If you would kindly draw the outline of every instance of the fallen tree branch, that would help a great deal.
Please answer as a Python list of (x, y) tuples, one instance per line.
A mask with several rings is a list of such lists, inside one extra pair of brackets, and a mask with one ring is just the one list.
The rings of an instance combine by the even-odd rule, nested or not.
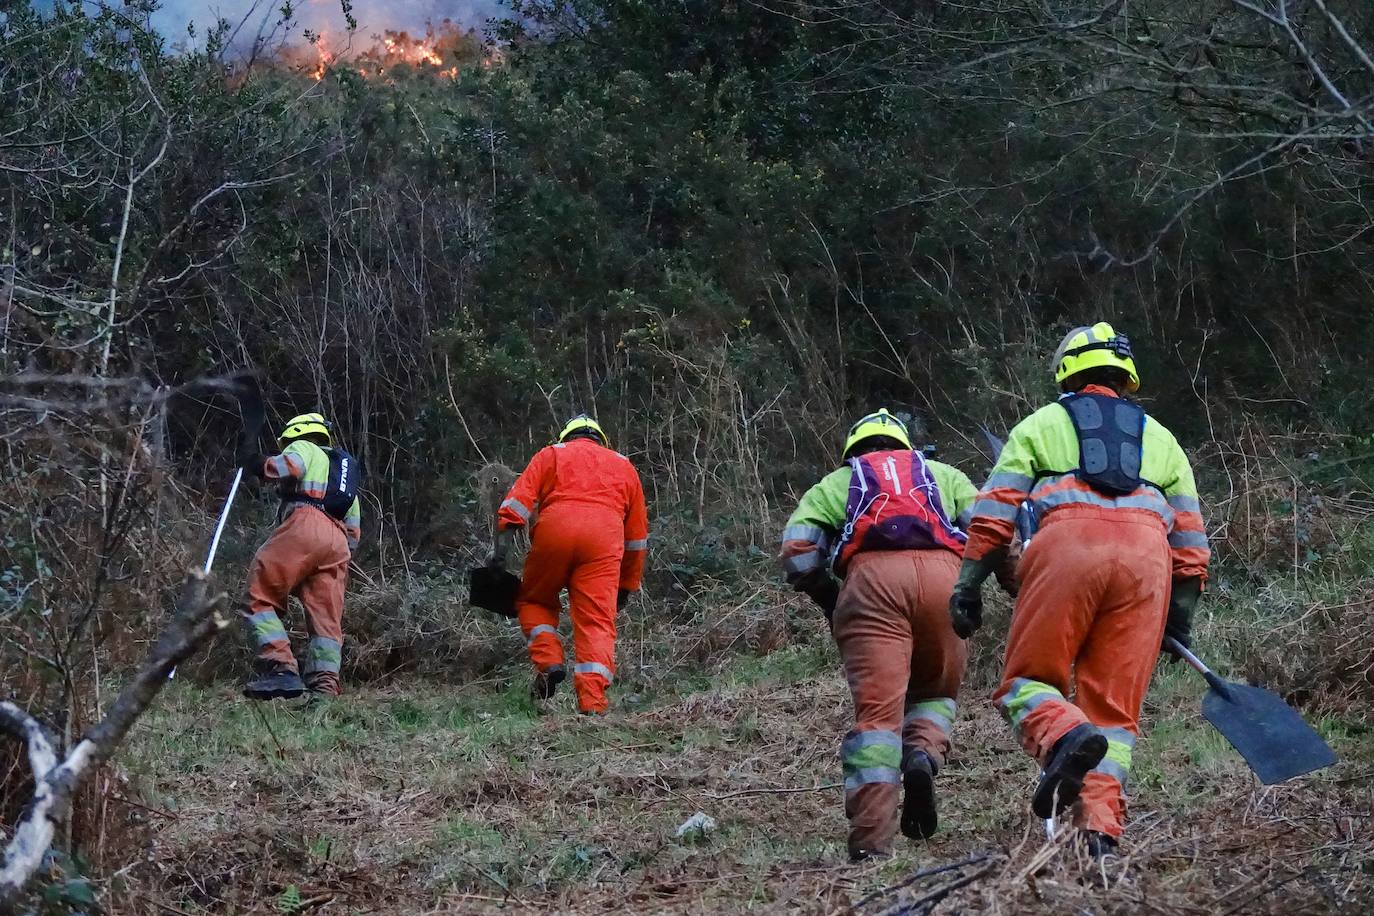
[[(858, 910), (885, 897), (902, 890), (926, 878), (963, 868), (989, 862), (991, 857), (987, 854), (978, 854), (964, 860), (939, 866), (921, 869), (902, 881), (870, 893), (853, 905), (853, 910)], [(943, 891), (942, 897), (953, 890), (979, 878), (993, 867), (995, 862), (985, 866), (966, 878), (962, 877), (952, 885), (945, 885), (935, 891)], [(910, 905), (926, 902), (928, 898), (922, 898)]]
[(746, 796), (765, 795), (782, 795), (804, 793), (829, 790), (843, 787), (843, 783), (831, 783), (805, 787), (771, 788), (760, 788), (748, 789), (722, 794), (706, 794), (704, 797), (714, 800), (722, 800)]
[(929, 913), (942, 901), (952, 893), (980, 879), (992, 871), (996, 863), (990, 863), (977, 870), (936, 888), (915, 900), (900, 902), (882, 912), (877, 916), (924, 916)]
[(125, 686), (107, 713), (59, 763), (50, 736), (38, 720), (11, 702), (0, 703), (0, 730), (25, 742), (35, 783), (33, 799), (18, 825), (0, 863), (0, 913), (13, 912), (28, 881), (39, 868), (54, 838), (56, 826), (65, 816), (79, 782), (110, 758), (137, 719), (145, 712), (167, 681), (168, 672), (195, 652), (211, 635), (228, 626), (228, 620), (217, 613), (226, 598), (222, 593), (209, 597), (207, 577), (197, 571), (188, 575), (176, 613), (131, 681)]

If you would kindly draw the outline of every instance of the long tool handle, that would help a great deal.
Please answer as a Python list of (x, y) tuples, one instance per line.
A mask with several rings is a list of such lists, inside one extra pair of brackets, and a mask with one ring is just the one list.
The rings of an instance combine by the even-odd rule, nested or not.
[(1192, 667), (1205, 676), (1215, 676), (1208, 666), (1187, 648), (1171, 637), (1166, 637), (1164, 643), (1167, 650), (1175, 653), (1182, 658)]
[(203, 572), (208, 575), (211, 570), (225, 526), (243, 476), (243, 470), (241, 466), (237, 470), (219, 517), (218, 523), (213, 536), (203, 568)]
[[(208, 575), (212, 567), (225, 526), (243, 475), (243, 470), (241, 466), (237, 470), (224, 504), (213, 536), (203, 568), (203, 573)], [(174, 666), (169, 672), (168, 679), (174, 679), (177, 670)]]
[(1198, 657), (1172, 637), (1166, 637), (1164, 647), (1180, 656), (1192, 667), (1202, 674), (1211, 688), (1223, 698), (1229, 701), (1233, 698), (1231, 687), (1226, 681), (1216, 674)]

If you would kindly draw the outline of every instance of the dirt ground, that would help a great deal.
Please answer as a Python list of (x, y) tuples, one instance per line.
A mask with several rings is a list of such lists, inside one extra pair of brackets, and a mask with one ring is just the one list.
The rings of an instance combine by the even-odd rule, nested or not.
[[(354, 690), (340, 700), (314, 706), (250, 705), (228, 683), (208, 689), (178, 682), (137, 730), (118, 773), (132, 822), (128, 838), (145, 852), (109, 883), (105, 898), (110, 913), (456, 913), (460, 912), (807, 913), (1366, 913), (1374, 909), (1374, 740), (1365, 727), (1329, 718), (1317, 723), (1343, 758), (1334, 769), (1264, 789), (1198, 713), (1199, 683), (1182, 667), (1161, 670), (1147, 702), (1148, 729), (1133, 770), (1131, 820), (1121, 859), (1103, 870), (1083, 861), (1071, 845), (1049, 843), (1026, 803), (1035, 773), (975, 680), (962, 699), (955, 757), (940, 778), (942, 831), (929, 843), (906, 843), (890, 861), (855, 866), (846, 861), (837, 746), (850, 714), (847, 693), (831, 646), (820, 639), (757, 656), (736, 656), (708, 678), (618, 684), (613, 714), (603, 719), (578, 718), (566, 693), (544, 711), (530, 704), (522, 667), (464, 687), (423, 683)], [(705, 836), (676, 837), (677, 828), (698, 811), (715, 821)]]

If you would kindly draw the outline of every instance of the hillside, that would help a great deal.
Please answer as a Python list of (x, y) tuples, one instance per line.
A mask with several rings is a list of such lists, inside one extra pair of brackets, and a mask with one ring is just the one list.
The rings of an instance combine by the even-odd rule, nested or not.
[[(986, 677), (972, 678), (951, 767), (940, 778), (943, 831), (930, 843), (905, 843), (888, 863), (854, 866), (846, 860), (836, 750), (851, 711), (833, 647), (809, 626), (764, 656), (737, 655), (648, 666), (619, 690), (617, 711), (605, 721), (576, 718), (566, 697), (549, 714), (536, 714), (525, 694), (523, 670), (463, 687), (426, 682), (363, 689), (330, 706), (301, 710), (247, 707), (226, 687), (173, 690), (142, 728), (123, 763), (132, 799), (142, 806), (135, 833), (152, 853), (116, 884), (114, 912), (270, 912), (295, 892), (308, 912), (928, 912), (914, 901), (929, 895), (939, 912), (1040, 913), (1359, 913), (1372, 900), (1368, 777), (1374, 754), (1367, 730), (1346, 716), (1324, 716), (1321, 727), (1344, 758), (1339, 768), (1266, 790), (1200, 717), (1195, 676), (1170, 669), (1157, 681), (1147, 704), (1147, 736), (1133, 772), (1131, 828), (1123, 859), (1101, 872), (1070, 849), (1047, 845), (1025, 802), (1035, 773), (986, 699)], [(676, 828), (699, 810), (714, 818), (715, 828), (705, 839), (675, 839)], [(766, 620), (785, 610), (764, 601), (747, 613)], [(898, 888), (921, 870), (960, 866)], [(974, 880), (945, 897), (935, 894), (960, 877)]]

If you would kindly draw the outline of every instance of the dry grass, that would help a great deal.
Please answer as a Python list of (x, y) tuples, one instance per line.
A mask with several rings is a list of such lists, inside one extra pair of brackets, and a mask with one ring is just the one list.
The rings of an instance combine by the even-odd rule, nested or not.
[[(1065, 847), (1047, 846), (1024, 801), (1034, 773), (977, 686), (970, 687), (958, 727), (956, 757), (941, 778), (943, 828), (934, 842), (907, 845), (888, 863), (848, 865), (835, 749), (849, 719), (848, 697), (833, 649), (809, 617), (781, 635), (760, 622), (787, 613), (774, 593), (720, 608), (715, 627), (666, 625), (638, 647), (632, 619), (621, 647), (627, 677), (610, 718), (577, 719), (565, 694), (552, 710), (537, 711), (524, 696), (525, 672), (517, 663), (465, 687), (426, 682), (358, 690), (337, 703), (311, 708), (249, 706), (225, 684), (206, 690), (182, 684), (140, 729), (125, 759), (128, 792), (142, 805), (149, 852), (108, 888), (108, 911), (116, 913), (280, 913), (298, 898), (308, 912), (770, 912), (887, 914), (937, 912), (1248, 913), (1367, 912), (1374, 899), (1374, 840), (1370, 828), (1374, 743), (1358, 721), (1327, 719), (1321, 725), (1344, 758), (1337, 769), (1265, 790), (1197, 715), (1198, 685), (1187, 672), (1172, 669), (1159, 676), (1147, 706), (1150, 732), (1138, 755), (1130, 832), (1121, 861), (1102, 873)], [(697, 844), (676, 840), (674, 829), (697, 810), (713, 816), (718, 829)], [(983, 859), (894, 888), (919, 870)], [(697, 641), (721, 642), (705, 664), (693, 659)]]

